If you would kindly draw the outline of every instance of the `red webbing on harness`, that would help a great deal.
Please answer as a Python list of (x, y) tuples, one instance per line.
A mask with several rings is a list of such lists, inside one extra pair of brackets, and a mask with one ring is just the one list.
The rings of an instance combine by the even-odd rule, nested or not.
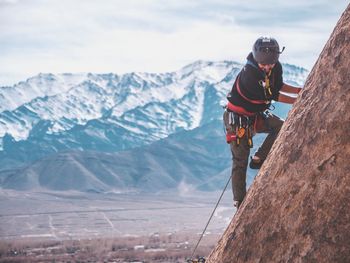
[(237, 106), (228, 101), (227, 108), (232, 111), (238, 114), (250, 117), (255, 115), (257, 113), (251, 112), (250, 112), (244, 109), (243, 107)]

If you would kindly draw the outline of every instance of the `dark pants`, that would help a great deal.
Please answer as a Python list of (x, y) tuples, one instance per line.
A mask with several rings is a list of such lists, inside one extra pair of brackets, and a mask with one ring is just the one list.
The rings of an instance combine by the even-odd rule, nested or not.
[[(232, 154), (232, 185), (234, 200), (237, 201), (243, 201), (246, 194), (246, 175), (250, 150), (246, 137), (241, 139), (240, 145), (236, 145), (235, 141), (231, 143), (230, 146)], [(258, 127), (256, 131), (258, 133), (268, 133), (268, 135), (263, 143), (259, 148), (255, 154), (255, 156), (259, 157), (261, 160), (265, 160), (280, 130), (282, 126), (284, 121), (277, 116), (270, 113), (263, 121), (261, 127)], [(228, 124), (227, 119), (228, 114), (225, 110), (224, 117), (224, 121), (226, 128)]]

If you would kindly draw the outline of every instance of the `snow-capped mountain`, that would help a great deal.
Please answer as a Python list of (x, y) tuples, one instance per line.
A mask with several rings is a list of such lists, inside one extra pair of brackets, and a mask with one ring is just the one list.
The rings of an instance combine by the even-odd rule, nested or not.
[[(85, 125), (89, 120), (103, 119), (119, 125), (137, 133), (142, 133), (136, 126), (140, 126), (140, 121), (135, 125), (131, 124), (139, 118), (135, 111), (141, 111), (148, 116), (150, 112), (155, 112), (159, 115), (166, 115), (165, 119), (173, 119), (172, 114), (183, 115), (186, 107), (186, 117), (164, 126), (155, 136), (161, 137), (173, 132), (174, 127), (182, 127), (186, 129), (197, 127), (202, 119), (204, 96), (210, 86), (222, 81), (232, 70), (238, 70), (239, 65), (231, 62), (220, 62), (216, 63), (204, 62), (196, 62), (176, 72), (160, 74), (138, 73), (132, 73), (119, 76), (115, 74), (81, 74), (77, 75), (67, 74), (40, 74), (14, 86), (1, 88), (0, 107), (1, 117), (0, 136), (3, 137), (5, 133), (10, 134), (17, 141), (27, 139), (35, 126), (40, 120), (51, 121), (47, 134), (53, 134), (69, 130), (76, 125)], [(147, 119), (147, 124), (143, 123), (144, 128), (161, 127)], [(214, 87), (218, 91), (223, 91), (222, 86)], [(171, 113), (164, 105), (171, 105)], [(156, 120), (160, 117), (146, 116)]]
[[(104, 152), (116, 152), (146, 145), (183, 130), (190, 130), (201, 126), (215, 120), (221, 119), (222, 109), (219, 104), (229, 90), (242, 65), (231, 61), (212, 62), (198, 61), (175, 72), (165, 73), (131, 73), (122, 75), (112, 74), (41, 74), (10, 87), (0, 87), (0, 158), (1, 170), (8, 169), (37, 160), (45, 156), (65, 150), (90, 150)], [(302, 86), (308, 72), (304, 69), (284, 63), (284, 78), (286, 82)]]

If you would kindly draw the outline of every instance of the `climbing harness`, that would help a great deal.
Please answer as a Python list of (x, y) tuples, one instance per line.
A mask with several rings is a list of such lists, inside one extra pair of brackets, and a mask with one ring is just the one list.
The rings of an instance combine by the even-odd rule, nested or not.
[(211, 220), (226, 190), (231, 179), (231, 176), (230, 176), (219, 198), (215, 206), (203, 231), (191, 255), (191, 256), (186, 262), (190, 263), (205, 262), (205, 258), (203, 257), (202, 257), (195, 259), (193, 257), (204, 235)]
[(226, 113), (228, 117), (228, 123), (225, 123), (226, 141), (229, 144), (234, 142), (237, 146), (241, 144), (242, 140), (246, 137), (248, 145), (251, 149), (253, 146), (253, 139), (252, 139), (255, 132), (256, 127), (255, 126), (257, 119), (257, 115), (251, 116), (250, 117), (238, 114), (234, 112), (226, 110)]

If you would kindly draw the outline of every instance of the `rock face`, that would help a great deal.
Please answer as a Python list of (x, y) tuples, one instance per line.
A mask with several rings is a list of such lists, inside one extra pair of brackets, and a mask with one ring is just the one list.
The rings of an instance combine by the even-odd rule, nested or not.
[(340, 19), (307, 80), (304, 88), (289, 115), (270, 154), (249, 190), (245, 200), (217, 245), (206, 261), (211, 263), (246, 262), (350, 262), (350, 130), (350, 4)]

